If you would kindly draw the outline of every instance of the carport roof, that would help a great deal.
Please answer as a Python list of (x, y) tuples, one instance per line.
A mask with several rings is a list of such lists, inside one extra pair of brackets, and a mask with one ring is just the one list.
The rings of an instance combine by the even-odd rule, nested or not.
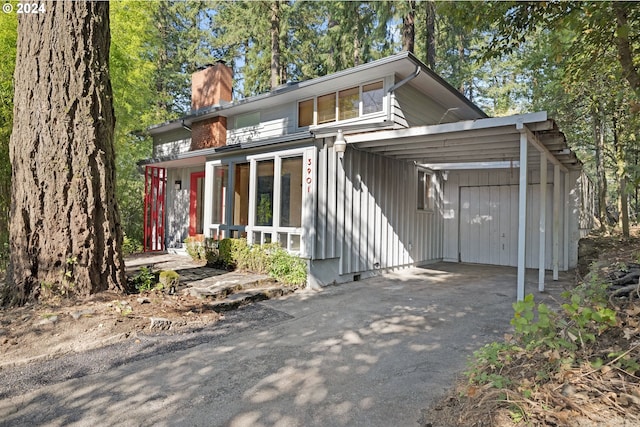
[(520, 162), (520, 140), (523, 133), (527, 135), (530, 167), (539, 164), (540, 156), (534, 153), (544, 152), (549, 161), (560, 166), (564, 170), (579, 170), (583, 165), (567, 144), (565, 137), (553, 120), (548, 118), (546, 112), (533, 113), (493, 118), (486, 118), (442, 124), (346, 135), (345, 140), (355, 148), (402, 160), (407, 160), (434, 165), (441, 164), (491, 162)]

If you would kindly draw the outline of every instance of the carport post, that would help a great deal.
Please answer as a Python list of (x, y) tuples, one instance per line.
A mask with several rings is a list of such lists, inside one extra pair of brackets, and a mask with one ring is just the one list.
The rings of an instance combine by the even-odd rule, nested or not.
[(527, 134), (522, 123), (518, 123), (516, 128), (520, 130), (520, 152), (519, 175), (519, 211), (518, 234), (518, 254), (517, 277), (517, 301), (522, 301), (524, 298), (525, 272), (525, 254), (526, 232), (526, 210), (527, 188), (527, 149), (528, 147)]
[(553, 280), (557, 282), (559, 273), (559, 249), (560, 215), (560, 166), (555, 163), (554, 170), (553, 187), (554, 191), (553, 208), (553, 250), (552, 254), (553, 260)]
[(539, 292), (543, 292), (545, 284), (545, 266), (546, 256), (545, 252), (546, 246), (546, 201), (547, 179), (547, 160), (545, 152), (540, 152), (540, 201), (539, 206), (540, 210), (539, 219), (539, 267), (538, 288)]

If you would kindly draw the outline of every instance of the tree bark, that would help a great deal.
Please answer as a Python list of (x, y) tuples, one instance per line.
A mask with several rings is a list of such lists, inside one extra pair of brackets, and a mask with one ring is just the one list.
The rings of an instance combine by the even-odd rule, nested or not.
[(407, 13), (403, 16), (402, 35), (402, 41), (403, 51), (408, 51), (414, 54), (415, 48), (415, 0), (408, 0), (408, 6)]
[(435, 6), (435, 2), (431, 0), (426, 1), (426, 38), (425, 42), (426, 46), (426, 56), (427, 64), (431, 69), (435, 69), (436, 53), (436, 44), (435, 23), (436, 13)]
[(109, 289), (123, 290), (125, 286), (124, 268), (121, 250), (122, 232), (115, 196), (114, 116), (108, 62), (110, 45), (109, 2), (56, 1), (46, 3), (46, 13), (19, 15), (14, 101), (14, 122), (10, 145), (10, 157), (12, 165), (12, 201), (10, 217), (10, 266), (6, 288), (2, 295), (2, 303), (22, 304), (44, 295), (90, 294)]
[(636, 97), (640, 99), (640, 74), (637, 67), (634, 64), (633, 50), (629, 38), (629, 30), (627, 10), (628, 7), (636, 7), (630, 2), (613, 2), (613, 6), (616, 14), (616, 32), (615, 40), (620, 63), (625, 77), (636, 94)]
[(270, 31), (271, 35), (271, 62), (270, 69), (271, 73), (270, 84), (272, 90), (281, 84), (280, 75), (281, 77), (281, 66), (280, 35), (280, 0), (274, 0), (271, 4), (271, 27)]
[(598, 212), (598, 216), (600, 223), (600, 231), (602, 232), (606, 231), (606, 223), (608, 222), (606, 206), (607, 180), (606, 182), (604, 155), (604, 133), (602, 127), (602, 122), (600, 119), (600, 112), (594, 107), (592, 110), (593, 132), (595, 149), (595, 155), (597, 182)]

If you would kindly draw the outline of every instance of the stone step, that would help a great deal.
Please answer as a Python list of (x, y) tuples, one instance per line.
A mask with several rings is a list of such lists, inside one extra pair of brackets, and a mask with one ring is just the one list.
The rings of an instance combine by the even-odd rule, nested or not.
[(279, 297), (292, 293), (295, 289), (281, 286), (273, 286), (263, 288), (246, 290), (245, 292), (231, 294), (224, 299), (216, 302), (212, 304), (212, 310), (219, 312), (234, 310), (240, 307), (251, 303)]
[(183, 292), (195, 297), (206, 298), (221, 300), (226, 298), (230, 295), (235, 294), (247, 289), (252, 289), (274, 286), (275, 280), (266, 276), (255, 279), (249, 279), (249, 281), (246, 276), (241, 279), (228, 279), (216, 281), (215, 282), (203, 280), (197, 283), (193, 283), (186, 289)]

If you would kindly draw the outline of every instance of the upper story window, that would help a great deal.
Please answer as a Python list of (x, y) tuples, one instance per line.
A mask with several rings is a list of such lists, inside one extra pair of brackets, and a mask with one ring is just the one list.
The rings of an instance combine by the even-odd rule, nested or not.
[(298, 127), (304, 127), (316, 124), (317, 125), (356, 118), (365, 115), (383, 111), (384, 89), (383, 80), (370, 83), (322, 95), (315, 98), (298, 102)]
[(363, 110), (363, 114), (368, 114), (376, 112), (379, 112), (383, 110), (383, 81), (376, 82), (362, 86)]
[(249, 113), (240, 115), (235, 118), (235, 129), (239, 129), (247, 127), (251, 127), (258, 126), (260, 122), (260, 112), (253, 112)]

